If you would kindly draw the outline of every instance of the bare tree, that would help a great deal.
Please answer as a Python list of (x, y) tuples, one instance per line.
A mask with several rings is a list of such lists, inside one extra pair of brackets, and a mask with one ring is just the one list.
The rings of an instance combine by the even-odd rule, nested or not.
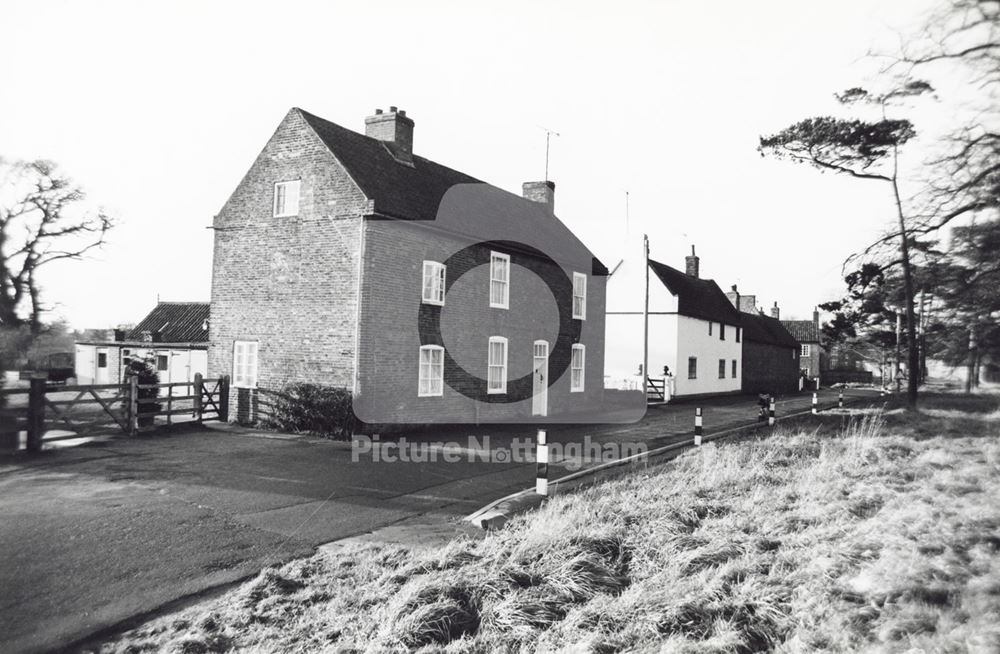
[(84, 192), (49, 161), (10, 162), (0, 159), (0, 326), (30, 325), (34, 334), (40, 330), (43, 308), (41, 300), (39, 270), (55, 261), (81, 258), (90, 251), (103, 245), (108, 231), (112, 226), (112, 219), (101, 210), (89, 210), (86, 206)]

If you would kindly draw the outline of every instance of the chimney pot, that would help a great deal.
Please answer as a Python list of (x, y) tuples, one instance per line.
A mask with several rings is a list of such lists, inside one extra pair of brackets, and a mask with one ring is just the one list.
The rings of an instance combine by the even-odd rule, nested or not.
[(777, 302), (775, 301), (772, 308), (771, 307), (770, 313), (771, 317), (777, 320), (781, 319), (780, 318), (780, 310)]

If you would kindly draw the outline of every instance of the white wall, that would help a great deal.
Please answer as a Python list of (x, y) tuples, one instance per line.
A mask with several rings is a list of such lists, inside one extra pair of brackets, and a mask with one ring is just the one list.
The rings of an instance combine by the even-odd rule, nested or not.
[[(707, 393), (726, 393), (740, 390), (742, 373), (742, 343), (736, 341), (736, 328), (731, 325), (726, 325), (725, 340), (719, 340), (719, 323), (713, 323), (711, 336), (708, 332), (708, 321), (679, 315), (677, 328), (678, 338), (677, 367), (672, 368), (675, 372), (676, 393), (678, 396)], [(698, 357), (697, 379), (688, 379), (688, 358), (692, 356)], [(725, 379), (718, 379), (718, 362), (721, 358), (726, 361)], [(737, 362), (736, 378), (732, 377), (731, 362), (734, 358)]]

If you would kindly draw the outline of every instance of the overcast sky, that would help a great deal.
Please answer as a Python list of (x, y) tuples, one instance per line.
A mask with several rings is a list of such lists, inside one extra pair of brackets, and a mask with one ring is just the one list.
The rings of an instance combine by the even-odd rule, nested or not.
[(415, 152), (511, 191), (544, 175), (545, 127), (555, 130), (549, 167), (559, 216), (610, 266), (625, 227), (625, 191), (630, 193), (629, 234), (649, 233), (653, 257), (680, 268), (691, 243), (697, 244), (703, 273), (727, 289), (733, 282), (767, 306), (777, 299), (786, 316), (809, 316), (813, 306), (840, 293), (842, 259), (881, 233), (894, 216), (888, 189), (758, 156), (757, 138), (802, 118), (838, 111), (831, 93), (866, 82), (875, 65), (864, 53), (893, 46), (897, 33), (918, 23), (931, 0), (808, 2), (802, 0), (622, 2), (231, 2), (2, 2), (0, 7), (4, 36), (0, 73), (0, 157), (54, 159), (120, 220), (105, 250), (88, 261), (52, 267), (43, 278), (46, 300), (77, 328), (136, 322), (161, 300), (209, 300), (213, 233), (207, 228), (288, 109), (294, 105), (360, 132), (373, 109), (396, 104), (415, 120)]

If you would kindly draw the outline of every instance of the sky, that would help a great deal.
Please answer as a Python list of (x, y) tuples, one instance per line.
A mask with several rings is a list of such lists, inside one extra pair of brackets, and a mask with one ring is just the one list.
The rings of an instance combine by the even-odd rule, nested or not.
[[(51, 159), (88, 191), (88, 201), (111, 211), (118, 221), (105, 248), (84, 261), (55, 264), (40, 276), (51, 315), (81, 329), (137, 322), (160, 300), (209, 301), (213, 235), (209, 225), (289, 108), (296, 106), (360, 132), (373, 109), (397, 105), (415, 120), (414, 152), (518, 194), (522, 182), (544, 178), (546, 128), (560, 134), (551, 138), (549, 177), (556, 182), (556, 213), (606, 263), (612, 266), (624, 240), (649, 235), (653, 258), (680, 268), (693, 243), (701, 259), (701, 276), (715, 279), (725, 291), (732, 283), (767, 307), (777, 300), (784, 317), (811, 317), (813, 306), (842, 294), (842, 261), (890, 227), (894, 212), (889, 188), (759, 156), (758, 139), (805, 117), (840, 112), (832, 93), (866, 83), (881, 64), (865, 56), (870, 50), (889, 51), (934, 3), (930, 0), (842, 0), (836, 4), (790, 0), (691, 2), (356, 2), (168, 2), (0, 0), (0, 21), (5, 27), (0, 73), (0, 156), (9, 159)], [(924, 117), (936, 126), (948, 112), (940, 103)]]

